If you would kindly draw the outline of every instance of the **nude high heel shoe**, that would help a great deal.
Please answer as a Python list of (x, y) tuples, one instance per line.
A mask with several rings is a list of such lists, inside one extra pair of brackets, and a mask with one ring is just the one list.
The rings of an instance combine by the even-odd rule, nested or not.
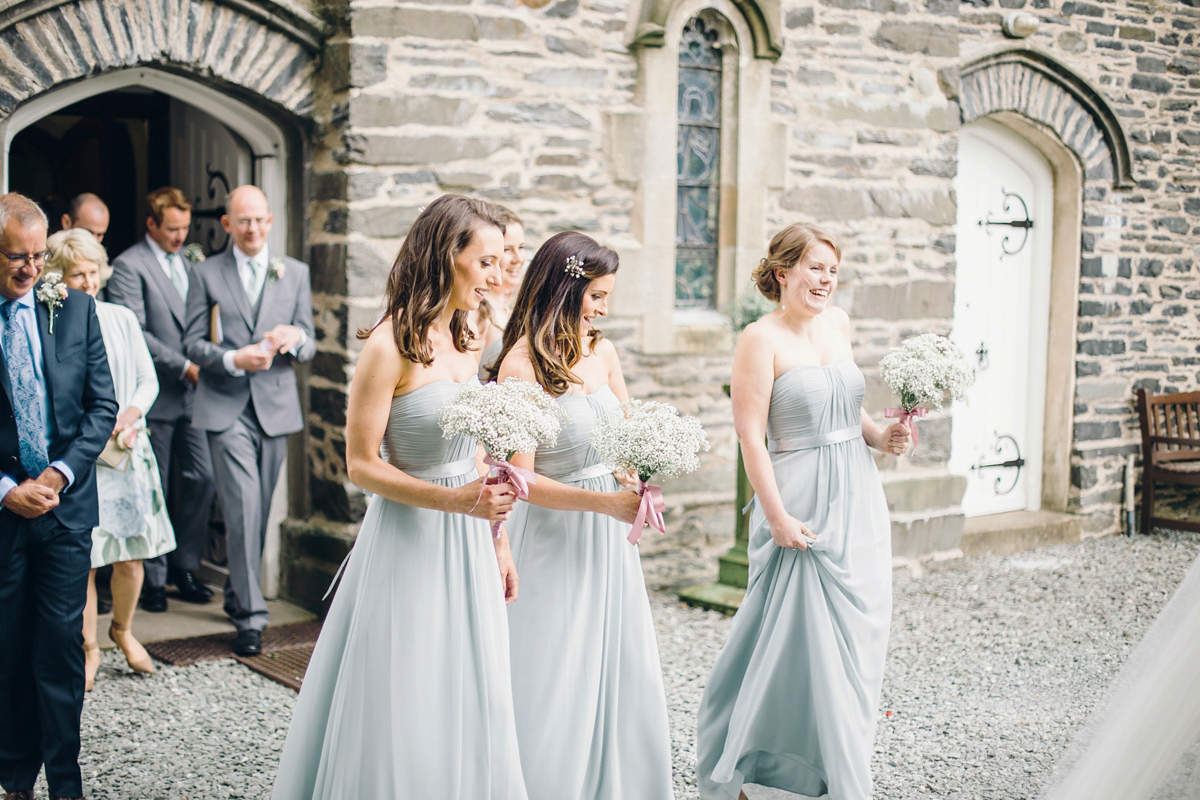
[(114, 621), (110, 624), (109, 636), (122, 650), (130, 667), (137, 672), (143, 674), (154, 674), (155, 668), (151, 658), (145, 649), (131, 634), (128, 627)]
[(91, 643), (90, 645), (85, 643), (83, 646), (85, 653), (85, 691), (92, 691), (94, 687), (95, 679), (101, 664), (101, 653), (98, 643)]

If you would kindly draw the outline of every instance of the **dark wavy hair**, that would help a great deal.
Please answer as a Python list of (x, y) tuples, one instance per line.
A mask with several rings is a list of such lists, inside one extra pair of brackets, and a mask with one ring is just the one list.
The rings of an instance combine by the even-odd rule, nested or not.
[[(418, 216), (401, 246), (387, 280), (385, 320), (390, 316), (394, 339), (402, 357), (429, 367), (433, 363), (432, 348), (428, 340), (429, 329), (446, 308), (454, 282), (454, 260), (469, 244), (475, 231), (485, 226), (494, 226), (502, 232), (506, 228), (494, 205), (478, 199), (447, 194), (430, 203)], [(456, 349), (465, 353), (475, 337), (467, 323), (467, 311), (459, 309), (454, 312), (450, 326)], [(373, 329), (359, 329), (357, 338), (366, 339)]]
[[(619, 256), (583, 233), (568, 231), (556, 234), (541, 246), (529, 264), (504, 334), (501, 352), (489, 369), (490, 378), (496, 379), (500, 366), (511, 349), (524, 338), (528, 340), (529, 357), (538, 382), (551, 395), (557, 397), (566, 393), (571, 384), (582, 383), (570, 370), (583, 356), (580, 325), (584, 295), (592, 280), (617, 272), (619, 265)], [(565, 268), (570, 256), (577, 258), (583, 275), (577, 276)], [(594, 328), (588, 333), (593, 345), (602, 338), (602, 332)]]

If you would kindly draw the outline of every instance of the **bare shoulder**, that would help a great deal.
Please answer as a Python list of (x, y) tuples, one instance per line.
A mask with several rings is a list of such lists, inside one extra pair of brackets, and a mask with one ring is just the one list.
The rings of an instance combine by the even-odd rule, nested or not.
[(593, 341), (592, 348), (592, 352), (599, 357), (606, 363), (610, 365), (619, 365), (619, 355), (615, 345), (609, 338), (602, 338), (597, 342)]
[(842, 328), (849, 330), (851, 325), (850, 319), (848, 313), (843, 309), (837, 306), (828, 306), (825, 313), (829, 314), (830, 321)]
[(737, 350), (750, 349), (759, 350), (773, 347), (778, 335), (778, 326), (773, 314), (767, 314), (746, 326), (738, 336)]
[(361, 366), (365, 359), (373, 363), (385, 363), (392, 360), (398, 362), (402, 360), (395, 340), (389, 318), (384, 318), (370, 333), (363, 347), (357, 363)]
[(536, 376), (529, 355), (526, 343), (522, 341), (516, 344), (507, 354), (498, 372), (498, 379), (502, 380), (512, 377), (536, 382)]

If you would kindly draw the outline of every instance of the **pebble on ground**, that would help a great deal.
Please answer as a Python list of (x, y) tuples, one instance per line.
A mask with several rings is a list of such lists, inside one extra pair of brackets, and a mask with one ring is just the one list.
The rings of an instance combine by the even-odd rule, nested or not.
[[(1017, 800), (1033, 798), (1117, 672), (1200, 551), (1199, 535), (1171, 533), (1134, 538), (1112, 537), (1003, 556), (987, 556), (950, 562), (942, 570), (896, 584), (892, 629), (873, 764), (876, 797), (891, 800)], [(90, 800), (208, 800), (214, 798), (268, 799), (296, 694), (229, 659), (182, 667), (159, 666), (155, 676), (141, 677), (129, 670), (118, 651), (106, 651), (95, 690), (88, 695), (84, 708), (82, 770)], [(709, 670), (729, 631), (730, 617), (685, 606), (669, 593), (651, 594), (670, 715), (676, 800), (695, 800), (695, 714)], [(752, 800), (784, 795), (750, 790)], [(47, 796), (43, 779), (37, 796)]]

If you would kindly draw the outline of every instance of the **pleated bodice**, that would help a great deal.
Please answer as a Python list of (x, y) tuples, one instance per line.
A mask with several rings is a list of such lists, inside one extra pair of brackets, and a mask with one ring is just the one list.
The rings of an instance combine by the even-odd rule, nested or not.
[(535, 471), (561, 482), (574, 482), (581, 479), (586, 472), (606, 473), (611, 472), (611, 468), (601, 470), (601, 458), (592, 443), (592, 431), (597, 422), (616, 412), (621, 404), (607, 384), (591, 394), (567, 394), (557, 398), (558, 405), (570, 416), (570, 421), (564, 424), (554, 445), (538, 447), (535, 457)]
[(477, 443), (474, 438), (460, 435), (450, 438), (444, 438), (439, 422), (441, 407), (453, 398), (462, 385), (448, 379), (427, 384), (407, 393), (393, 398), (389, 418), (381, 448), (381, 456), (394, 466), (416, 477), (428, 480), (451, 477), (460, 473), (452, 471), (440, 475), (442, 465), (473, 469)]
[(772, 390), (767, 423), (768, 440), (775, 443), (807, 439), (861, 426), (860, 410), (865, 390), (865, 382), (861, 373), (851, 359), (843, 359), (827, 365), (817, 366), (799, 366), (785, 372), (776, 379)]

